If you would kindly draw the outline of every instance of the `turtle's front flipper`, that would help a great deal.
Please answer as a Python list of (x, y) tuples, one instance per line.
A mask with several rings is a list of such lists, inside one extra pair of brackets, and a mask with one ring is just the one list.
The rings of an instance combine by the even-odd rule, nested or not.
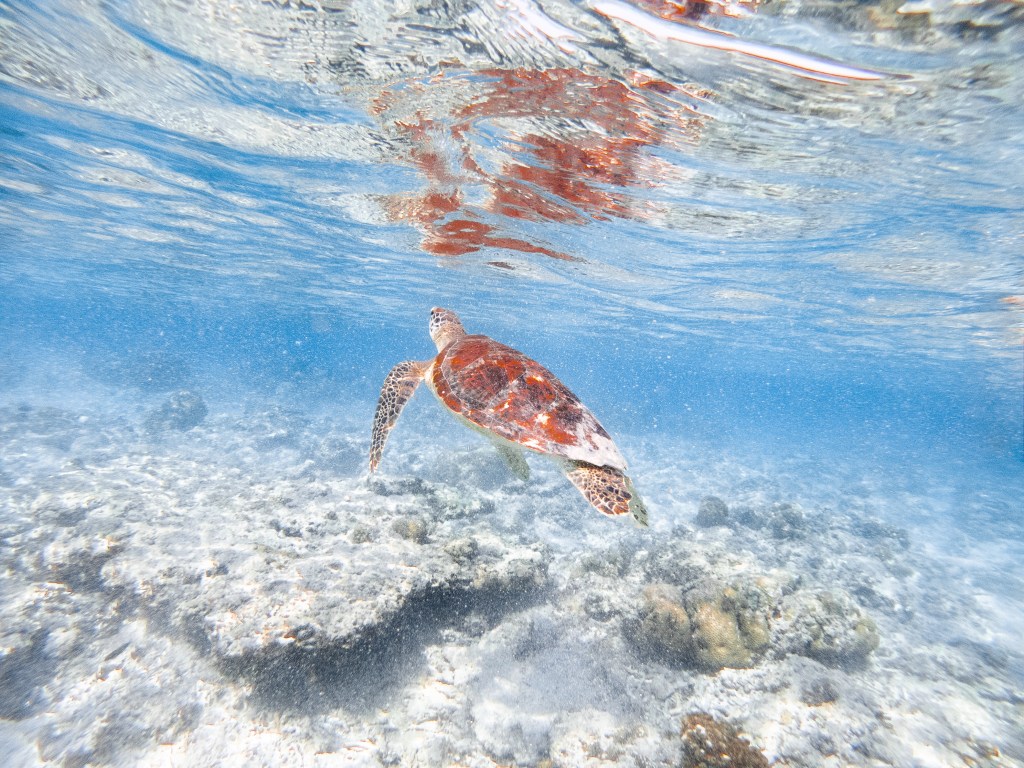
[(583, 462), (575, 461), (566, 466), (566, 476), (577, 488), (588, 502), (601, 512), (612, 517), (629, 513), (640, 526), (647, 526), (648, 517), (646, 508), (628, 477), (619, 470), (609, 467), (601, 467)]
[(373, 423), (369, 465), (371, 473), (375, 471), (381, 459), (384, 447), (389, 433), (394, 426), (403, 408), (423, 379), (423, 373), (429, 363), (424, 363), (413, 361), (406, 361), (395, 365), (384, 380)]

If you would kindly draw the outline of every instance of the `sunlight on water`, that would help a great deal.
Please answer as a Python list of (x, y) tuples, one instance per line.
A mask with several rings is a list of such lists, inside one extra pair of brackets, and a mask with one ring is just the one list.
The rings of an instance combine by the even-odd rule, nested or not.
[[(1024, 5), (1015, 0), (875, 2), (840, 0), (499, 0), (384, 3), (380, 0), (27, 0), (0, 5), (0, 573), (0, 751), (11, 765), (698, 765), (701, 739), (713, 732), (734, 764), (802, 766), (1022, 766), (1021, 544), (1024, 482)], [(533, 371), (535, 399), (556, 402), (555, 374), (592, 409), (618, 447), (599, 441), (606, 482), (644, 496), (651, 528), (629, 531), (591, 510), (581, 469), (500, 453), (452, 421), (422, 387), (394, 430), (375, 476), (365, 475), (375, 402), (389, 368), (436, 354), (426, 323), (432, 306), (455, 309), (466, 327), (535, 356), (550, 372), (510, 358), (469, 381), (486, 391), (500, 371)], [(459, 414), (534, 449), (568, 422), (530, 426), (535, 401), (478, 405)]]

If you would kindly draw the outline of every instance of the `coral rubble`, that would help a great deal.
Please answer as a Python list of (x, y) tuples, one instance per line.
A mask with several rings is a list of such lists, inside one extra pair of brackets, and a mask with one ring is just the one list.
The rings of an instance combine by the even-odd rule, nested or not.
[(684, 718), (682, 727), (683, 761), (680, 768), (767, 768), (770, 764), (763, 754), (755, 748), (731, 726), (705, 713), (693, 713)]

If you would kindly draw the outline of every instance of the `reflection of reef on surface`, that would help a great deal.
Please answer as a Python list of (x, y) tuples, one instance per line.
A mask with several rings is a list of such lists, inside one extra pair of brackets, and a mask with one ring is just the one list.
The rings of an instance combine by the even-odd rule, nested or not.
[[(610, 217), (646, 219), (652, 209), (627, 191), (656, 184), (662, 172), (650, 149), (660, 145), (695, 141), (703, 124), (697, 106), (708, 94), (688, 90), (636, 71), (624, 82), (570, 68), (537, 70), (521, 69), (487, 69), (471, 73), (447, 69), (434, 78), (387, 88), (374, 101), (373, 112), (408, 148), (407, 160), (425, 175), (429, 189), (417, 195), (396, 195), (383, 201), (390, 218), (416, 223), (425, 232), (421, 247), (431, 254), (455, 256), (493, 247), (567, 260), (580, 258), (529, 239), (503, 234), (503, 220), (581, 224)], [(449, 114), (441, 120), (435, 115), (440, 92), (445, 92)], [(499, 133), (498, 146), (483, 147), (484, 133)]]
[(707, 16), (720, 16), (743, 17), (754, 11), (759, 4), (759, 0), (634, 0), (635, 5), (654, 15), (667, 20), (683, 22), (688, 21), (697, 21)]

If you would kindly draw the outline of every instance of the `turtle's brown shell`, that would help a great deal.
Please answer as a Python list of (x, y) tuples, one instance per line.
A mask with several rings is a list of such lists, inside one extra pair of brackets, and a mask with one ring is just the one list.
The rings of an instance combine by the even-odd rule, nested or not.
[(441, 401), (456, 414), (501, 438), (538, 452), (573, 460), (625, 470), (625, 462), (609, 435), (596, 418), (564, 384), (548, 370), (522, 353), (483, 335), (467, 335), (452, 343), (437, 355), (427, 374), (427, 381)]

